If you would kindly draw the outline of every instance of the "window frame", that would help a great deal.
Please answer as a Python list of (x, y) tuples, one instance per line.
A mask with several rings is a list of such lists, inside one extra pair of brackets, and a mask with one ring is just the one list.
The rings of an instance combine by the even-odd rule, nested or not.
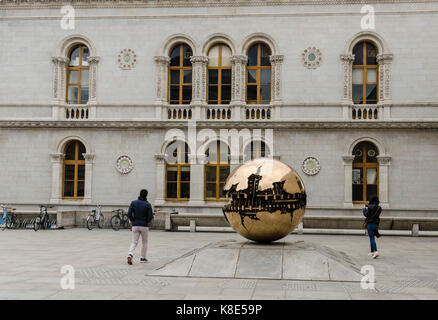
[[(166, 201), (190, 201), (190, 193), (188, 198), (181, 198), (181, 183), (188, 184), (190, 189), (191, 179), (191, 172), (190, 163), (183, 161), (185, 162), (179, 161), (184, 157), (185, 159), (185, 152), (181, 150), (181, 146), (185, 148), (187, 154), (189, 154), (188, 146), (187, 143), (179, 141), (173, 141), (172, 143), (168, 144), (167, 148), (171, 146), (173, 143), (177, 143), (177, 160), (176, 164), (169, 164), (166, 160), (165, 173), (165, 184), (164, 197)], [(177, 167), (177, 178), (176, 182), (177, 186), (177, 198), (169, 198), (167, 192), (167, 187), (169, 182), (168, 177), (168, 167)], [(181, 167), (189, 167), (190, 180), (181, 182)], [(176, 181), (170, 181), (173, 183)]]
[[(355, 44), (353, 48), (353, 53), (356, 46), (363, 44), (362, 61), (362, 65), (355, 65), (353, 60), (352, 70), (353, 68), (352, 73), (354, 73), (354, 69), (362, 69), (363, 76), (362, 79), (362, 96), (361, 103), (355, 103), (360, 100), (354, 100), (353, 96), (351, 97), (353, 104), (358, 105), (372, 104), (373, 105), (379, 103), (379, 65), (377, 61), (378, 49), (376, 45), (370, 41), (364, 40)], [(375, 83), (376, 87), (376, 101), (371, 103), (367, 103), (366, 90), (367, 85), (370, 85)], [(367, 46), (368, 44), (374, 47), (376, 54), (376, 65), (367, 65)], [(376, 82), (368, 82), (367, 77), (368, 69), (376, 69)], [(354, 85), (352, 80), (352, 91)]]
[[(180, 47), (180, 60), (178, 66), (171, 66), (169, 63), (168, 72), (168, 97), (167, 99), (169, 104), (178, 105), (183, 105), (190, 104), (193, 99), (193, 65), (191, 61), (189, 66), (183, 66), (184, 55), (183, 57), (184, 50), (184, 46), (187, 46), (191, 51), (193, 57), (193, 50), (188, 44), (184, 43), (177, 43), (170, 51), (169, 58), (175, 48)], [(171, 90), (172, 86), (177, 86), (171, 84), (171, 70), (178, 70), (179, 74), (178, 93), (179, 91), (178, 103), (173, 103), (170, 98), (171, 96)], [(183, 99), (183, 88), (190, 86), (192, 91), (192, 96), (189, 101)], [(184, 83), (184, 72), (189, 70), (192, 72), (191, 81), (190, 83)]]
[[(245, 91), (245, 100), (246, 104), (269, 104), (272, 100), (272, 63), (268, 66), (261, 66), (261, 48), (262, 46), (266, 47), (272, 56), (272, 51), (269, 46), (261, 42), (260, 42), (253, 45), (248, 49), (247, 54), (255, 46), (257, 46), (257, 66), (248, 66), (249, 60), (246, 65), (245, 86), (246, 90)], [(261, 102), (261, 85), (260, 81), (261, 75), (261, 70), (270, 70), (270, 80), (269, 84), (270, 90), (270, 94), (269, 101), (263, 100), (265, 102)], [(257, 101), (252, 100), (248, 100), (248, 86), (256, 86), (257, 90)], [(256, 70), (256, 83), (248, 83), (248, 76), (249, 70)]]
[[(373, 163), (368, 163), (366, 157), (367, 159), (367, 154), (366, 150), (368, 145), (373, 146), (377, 152), (378, 149), (373, 143), (365, 141), (358, 144), (362, 144), (362, 162), (358, 163), (354, 163), (354, 159), (353, 158), (352, 169), (353, 170), (356, 168), (362, 168), (362, 175), (363, 179), (362, 186), (362, 200), (352, 200), (353, 204), (368, 204), (367, 195), (367, 168), (376, 168), (377, 180), (376, 179), (377, 191), (377, 195), (379, 195), (379, 182), (380, 178), (379, 167), (379, 162)], [(351, 181), (352, 194), (353, 196), (353, 185), (353, 181)], [(357, 145), (353, 149), (353, 157), (355, 148), (356, 150)], [(376, 157), (379, 155), (377, 153)], [(361, 184), (356, 184), (359, 185)]]
[[(220, 151), (221, 151), (220, 147), (221, 141), (217, 139), (216, 144), (216, 161), (214, 162), (207, 161), (204, 167), (204, 201), (225, 201), (229, 198), (223, 197), (220, 193), (220, 186), (221, 182), (225, 184), (225, 181), (220, 181), (220, 168), (224, 167), (228, 167), (231, 174), (230, 157), (230, 151), (228, 146), (224, 143), (227, 147), (227, 163), (221, 162), (220, 157), (221, 156)], [(215, 198), (207, 197), (207, 184), (215, 183), (216, 187), (216, 193)], [(207, 167), (215, 167), (216, 171), (215, 181), (207, 181)]]
[[(85, 189), (86, 173), (85, 164), (86, 166), (85, 159), (80, 161), (79, 156), (79, 147), (81, 143), (85, 150), (85, 146), (78, 140), (74, 140), (67, 144), (64, 150), (64, 155), (71, 144), (75, 144), (75, 160), (68, 160), (64, 159), (63, 163), (62, 182), (62, 199), (71, 200), (83, 200), (85, 196)], [(71, 181), (73, 180), (65, 180), (65, 170), (67, 165), (74, 165), (74, 177), (73, 181), (74, 185), (74, 189), (73, 196), (65, 196), (65, 182)], [(77, 196), (78, 183), (81, 182), (84, 184), (84, 196)], [(84, 180), (78, 180), (78, 171), (80, 165), (84, 165)]]
[[(232, 80), (232, 66), (226, 67), (222, 65), (222, 49), (225, 45), (231, 52), (231, 49), (227, 44), (220, 43), (211, 47), (207, 53), (207, 57), (209, 57), (209, 52), (216, 47), (219, 47), (218, 66), (209, 67), (207, 63), (207, 90), (206, 94), (207, 98), (207, 104), (210, 104), (209, 93), (209, 87), (212, 86), (217, 87), (218, 96), (217, 97), (217, 103), (212, 103), (213, 105), (217, 104), (218, 105), (230, 105), (232, 98), (230, 94), (230, 100), (225, 100), (228, 102), (222, 103), (222, 70), (230, 70), (230, 77), (231, 81), (230, 84), (224, 84), (230, 87), (230, 93), (231, 91), (233, 78)], [(218, 70), (218, 80), (217, 84), (210, 84), (209, 80), (209, 76), (210, 70)], [(215, 99), (211, 101), (216, 101)]]
[[(67, 67), (66, 88), (66, 97), (65, 102), (70, 105), (73, 104), (78, 104), (83, 105), (88, 103), (90, 99), (90, 78), (88, 84), (88, 86), (82, 86), (82, 71), (88, 70), (90, 77), (90, 68), (89, 63), (87, 66), (83, 66), (83, 58), (82, 56), (83, 52), (83, 48), (86, 47), (89, 52), (89, 57), (91, 54), (89, 47), (84, 44), (79, 44), (73, 46), (69, 51), (68, 57), (70, 60), (72, 52), (78, 48), (79, 48), (79, 66), (72, 66), (71, 67), (69, 63)], [(68, 97), (69, 91), (69, 87), (78, 87), (78, 101), (75, 103), (70, 103)], [(82, 103), (83, 100), (81, 98), (82, 87), (88, 87), (88, 98), (86, 102)], [(70, 75), (71, 71), (78, 71), (77, 83), (70, 83)]]

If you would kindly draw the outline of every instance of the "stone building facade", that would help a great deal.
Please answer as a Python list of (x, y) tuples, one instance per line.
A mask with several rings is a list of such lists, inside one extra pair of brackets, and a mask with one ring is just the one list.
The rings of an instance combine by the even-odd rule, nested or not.
[[(305, 182), (308, 198), (307, 215), (360, 215), (359, 209), (371, 194), (378, 194), (388, 216), (438, 217), (438, 89), (438, 1), (368, 1), (375, 13), (375, 28), (364, 30), (361, 25), (363, 1), (296, 0), (268, 1), (169, 0), (165, 1), (97, 1), (81, 0), (73, 2), (0, 0), (0, 150), (1, 154), (0, 201), (30, 211), (41, 203), (51, 203), (61, 210), (88, 210), (99, 203), (108, 208), (126, 207), (142, 187), (149, 190), (149, 199), (155, 207), (191, 213), (219, 213), (225, 202), (220, 192), (224, 180), (231, 170), (250, 157), (272, 156), (294, 167)], [(61, 9), (67, 3), (74, 9), (74, 29), (65, 28), (65, 11)], [(241, 136), (237, 147), (221, 135), (221, 131)]]

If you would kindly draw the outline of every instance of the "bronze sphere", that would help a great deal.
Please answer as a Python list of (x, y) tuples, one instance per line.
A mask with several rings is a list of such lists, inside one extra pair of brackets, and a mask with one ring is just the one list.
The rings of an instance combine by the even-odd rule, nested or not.
[(283, 238), (293, 231), (303, 218), (306, 204), (306, 195), (304, 185), (296, 171), (286, 164), (277, 160), (265, 158), (259, 158), (246, 163), (233, 170), (227, 179), (224, 188), (224, 194), (232, 199), (223, 209), (224, 216), (234, 230), (247, 239), (260, 242), (270, 242)]

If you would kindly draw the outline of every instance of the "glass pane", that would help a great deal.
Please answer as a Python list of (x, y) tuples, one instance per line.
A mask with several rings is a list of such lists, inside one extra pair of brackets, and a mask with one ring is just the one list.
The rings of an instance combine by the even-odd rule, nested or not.
[(353, 168), (352, 173), (352, 183), (355, 184), (362, 184), (363, 182), (363, 169), (361, 168)]
[(183, 66), (190, 66), (192, 65), (190, 59), (193, 54), (191, 48), (187, 45), (183, 45)]
[(264, 69), (266, 70), (261, 70), (261, 80), (260, 78), (261, 84), (270, 84), (271, 82), (271, 70), (269, 69)]
[(363, 144), (361, 143), (354, 148), (353, 153), (353, 154), (355, 157), (353, 161), (353, 163), (362, 163), (363, 161)]
[(188, 86), (183, 86), (183, 102), (190, 102), (192, 98), (192, 86), (190, 85)]
[(78, 87), (74, 86), (69, 86), (68, 89), (68, 103), (75, 104), (79, 103), (78, 102)]
[(256, 83), (257, 75), (257, 70), (248, 70), (248, 83)]
[(170, 73), (170, 83), (173, 84), (179, 84), (180, 71), (178, 70), (171, 70)]
[[(375, 84), (369, 84), (371, 85), (366, 85), (366, 92), (367, 96), (366, 98), (368, 103), (376, 102), (377, 98), (377, 85)], [(368, 100), (372, 100), (373, 101), (368, 101)]]
[(215, 141), (211, 143), (210, 143), (207, 148), (206, 151), (206, 161), (209, 162), (217, 162), (217, 142)]
[(222, 58), (221, 63), (222, 67), (231, 67), (231, 63), (230, 59), (231, 55), (231, 51), (229, 47), (225, 45), (222, 45)]
[(87, 103), (89, 98), (89, 88), (87, 87), (81, 87), (81, 102), (79, 103), (83, 104)]
[(177, 198), (177, 183), (169, 183), (168, 181), (167, 185), (167, 189), (166, 196), (168, 198)]
[(84, 182), (78, 182), (77, 185), (77, 197), (83, 197), (84, 195)]
[(372, 83), (377, 82), (377, 69), (367, 69), (367, 83)]
[(248, 66), (257, 66), (257, 59), (258, 49), (258, 45), (253, 45), (248, 51)]
[(75, 165), (65, 165), (64, 174), (64, 179), (67, 180), (74, 180)]
[(250, 101), (257, 101), (257, 86), (255, 85), (248, 85), (247, 88), (247, 100)]
[(220, 162), (223, 163), (228, 163), (229, 161), (229, 150), (228, 145), (223, 142), (220, 142)]
[(190, 198), (190, 183), (181, 183), (180, 186), (180, 197), (186, 199)]
[(366, 172), (367, 178), (367, 184), (377, 184), (377, 168), (367, 168)]
[(353, 64), (354, 65), (363, 65), (363, 47), (364, 43), (362, 42), (354, 46), (353, 53), (355, 57)]
[(217, 84), (218, 82), (218, 70), (216, 69), (209, 69), (208, 72), (208, 83), (211, 84)]
[(223, 84), (222, 88), (221, 97), (222, 102), (226, 101), (230, 101), (231, 99), (231, 86), (229, 85), (224, 86)]
[(88, 47), (84, 46), (82, 48), (83, 52), (82, 50), (82, 66), (87, 66), (89, 65), (88, 60), (89, 54), (90, 56)]
[(207, 183), (206, 186), (206, 197), (209, 198), (216, 198), (216, 183)]
[(78, 46), (72, 51), (70, 57), (70, 61), (69, 65), (72, 66), (79, 66), (79, 58), (80, 46)]
[(352, 200), (355, 201), (363, 201), (363, 185), (353, 185), (352, 188), (353, 193), (352, 196)]
[(371, 144), (367, 144), (367, 152), (366, 159), (367, 163), (377, 163), (377, 157), (378, 153), (376, 148), (375, 146)]
[(209, 86), (208, 89), (208, 100), (217, 101), (218, 97), (218, 86)]
[(228, 166), (224, 167), (220, 167), (220, 171), (219, 176), (220, 181), (223, 182), (227, 179), (230, 173), (230, 167)]
[(184, 70), (183, 75), (183, 81), (185, 84), (189, 84), (192, 83), (192, 70)]
[(366, 43), (366, 52), (367, 56), (366, 61), (367, 65), (377, 65), (377, 59), (376, 61), (377, 52), (376, 48), (370, 43)]
[(181, 181), (190, 181), (190, 167), (188, 166), (182, 166), (181, 169)]
[(219, 45), (217, 45), (210, 49), (208, 55), (208, 66), (217, 67), (219, 66)]
[(361, 85), (353, 85), (352, 91), (353, 99), (353, 100), (355, 103), (358, 102), (362, 103), (363, 99), (363, 86)]
[(180, 66), (180, 45), (177, 45), (172, 51), (170, 57), (170, 66)]
[(219, 196), (220, 198), (224, 198), (226, 196), (223, 194), (223, 190), (225, 183), (219, 183)]
[[(167, 181), (172, 181), (176, 182), (177, 180), (177, 167), (175, 166), (168, 166), (167, 169)], [(171, 162), (173, 163), (177, 162), (175, 161), (176, 162)]]
[(270, 60), (269, 58), (271, 53), (268, 47), (264, 45), (260, 45), (261, 47), (261, 66), (270, 66)]
[(173, 84), (170, 88), (170, 100), (177, 101), (178, 104), (179, 98), (179, 86), (175, 86)]
[(363, 82), (363, 69), (359, 68), (353, 68), (352, 77), (352, 83), (355, 84), (362, 84)]
[(85, 165), (78, 165), (78, 180), (85, 180)]
[(83, 154), (86, 153), (85, 147), (82, 143), (78, 142), (79, 146), (78, 155), (78, 159), (81, 160), (85, 160)]
[(86, 86), (90, 85), (89, 84), (89, 70), (81, 70), (81, 85)]
[(377, 185), (367, 185), (366, 189), (367, 197), (367, 201), (369, 201), (373, 196), (377, 196)]
[(78, 71), (73, 71), (73, 70), (69, 72), (69, 84), (77, 84), (78, 82)]
[(222, 72), (222, 80), (221, 78), (222, 84), (231, 84), (231, 69), (224, 69), (220, 72)]
[(216, 180), (216, 166), (206, 166), (206, 181), (209, 182), (215, 182)]
[(65, 160), (75, 160), (75, 156), (76, 142), (71, 142), (66, 149), (65, 154)]
[(74, 195), (74, 182), (72, 181), (65, 181), (64, 184), (64, 197), (73, 197)]
[(269, 102), (271, 98), (270, 95), (270, 89), (271, 89), (270, 85), (266, 86), (262, 86), (260, 87), (261, 91), (261, 96), (260, 94), (261, 100), (261, 101), (265, 102), (267, 101)]

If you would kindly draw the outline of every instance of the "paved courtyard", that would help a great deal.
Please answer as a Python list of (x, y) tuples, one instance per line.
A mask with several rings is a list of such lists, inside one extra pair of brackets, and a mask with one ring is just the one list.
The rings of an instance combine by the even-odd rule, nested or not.
[[(138, 263), (139, 246), (132, 266), (126, 265), (126, 256), (131, 237), (130, 231), (71, 229), (42, 231), (22, 230), (6, 230), (0, 233), (0, 299), (225, 299), (438, 299), (438, 238), (384, 236), (377, 241), (381, 256), (375, 260), (368, 257), (369, 243), (365, 236), (336, 235), (290, 235), (272, 245), (262, 245), (247, 241), (235, 233), (198, 233), (151, 231), (149, 239), (148, 264)], [(74, 267), (75, 283), (74, 291), (61, 289), (61, 269), (65, 264)], [(366, 265), (373, 266), (375, 271), (375, 289), (362, 289), (360, 269)], [(358, 275), (358, 278), (336, 275), (335, 265)], [(232, 265), (226, 254), (236, 255), (236, 262)], [(327, 264), (329, 272), (322, 274), (321, 264)], [(255, 261), (252, 270), (243, 265)], [(281, 259), (276, 262), (277, 256), (272, 252), (280, 252)], [(271, 266), (278, 267), (278, 273), (274, 272)]]

